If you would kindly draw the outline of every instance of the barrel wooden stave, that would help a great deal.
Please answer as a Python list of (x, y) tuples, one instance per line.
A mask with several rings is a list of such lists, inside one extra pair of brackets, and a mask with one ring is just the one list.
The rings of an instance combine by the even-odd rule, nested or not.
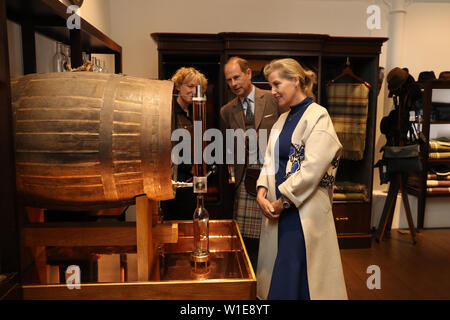
[(32, 74), (12, 80), (12, 102), (15, 120), (17, 187), (22, 199), (25, 203), (60, 209), (81, 209), (120, 206), (134, 202), (134, 196), (144, 194), (154, 200), (165, 200), (173, 198), (171, 178), (170, 153), (172, 82), (160, 81), (114, 75), (87, 73), (59, 73), (55, 74)]

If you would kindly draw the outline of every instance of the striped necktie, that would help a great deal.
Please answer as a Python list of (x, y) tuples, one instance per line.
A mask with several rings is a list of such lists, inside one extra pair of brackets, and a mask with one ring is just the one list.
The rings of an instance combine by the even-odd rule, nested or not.
[(243, 107), (244, 110), (246, 108), (245, 116), (245, 120), (246, 124), (253, 124), (254, 122), (254, 115), (251, 109), (251, 106), (249, 100), (246, 98), (245, 97), (242, 103)]

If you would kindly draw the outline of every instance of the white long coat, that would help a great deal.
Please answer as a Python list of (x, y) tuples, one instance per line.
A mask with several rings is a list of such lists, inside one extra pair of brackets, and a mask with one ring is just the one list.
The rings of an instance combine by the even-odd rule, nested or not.
[[(286, 173), (292, 173), (279, 187), (279, 191), (298, 207), (305, 240), (308, 281), (310, 298), (314, 300), (319, 299), (335, 299), (340, 300), (347, 299), (347, 293), (343, 274), (342, 265), (332, 210), (332, 187), (322, 187), (327, 184), (333, 184), (337, 168), (337, 160), (341, 153), (342, 148), (326, 109), (313, 102), (306, 110), (293, 132), (291, 141), (295, 146), (304, 148), (304, 154), (298, 166), (293, 167), (292, 158), (287, 164)], [(270, 220), (264, 217), (261, 229), (257, 277), (257, 296), (261, 299), (266, 299), (268, 294), (274, 265), (277, 254), (278, 220)], [(256, 185), (268, 188), (267, 199), (272, 202), (276, 200), (275, 184), (276, 161), (277, 157), (275, 145), (288, 115), (287, 113), (282, 114), (272, 128), (265, 157), (264, 166)]]

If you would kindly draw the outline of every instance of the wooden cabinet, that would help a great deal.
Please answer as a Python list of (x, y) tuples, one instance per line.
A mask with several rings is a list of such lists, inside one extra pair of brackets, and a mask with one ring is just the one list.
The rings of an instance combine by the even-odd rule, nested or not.
[[(151, 35), (158, 45), (159, 79), (169, 79), (177, 68), (184, 66), (193, 66), (206, 74), (210, 84), (208, 98), (211, 103), (208, 111), (211, 117), (207, 127), (219, 127), (219, 109), (233, 97), (224, 81), (223, 66), (230, 56), (239, 56), (248, 60), (252, 68), (254, 77), (260, 72), (263, 66), (273, 59), (285, 57), (294, 58), (306, 67), (317, 73), (318, 81), (315, 91), (318, 103), (327, 108), (326, 84), (340, 74), (345, 67), (348, 57), (353, 72), (373, 86), (369, 95), (369, 108), (366, 126), (366, 140), (363, 160), (356, 161), (343, 160), (340, 165), (337, 178), (340, 181), (351, 181), (366, 186), (368, 193), (368, 201), (341, 201), (334, 204), (335, 221), (341, 248), (369, 247), (371, 240), (370, 225), (373, 176), (374, 147), (375, 143), (379, 56), (382, 45), (388, 38), (331, 37), (327, 35), (305, 34), (253, 33), (184, 34), (179, 33), (155, 33)], [(219, 172), (216, 199), (208, 204), (208, 209), (213, 211), (214, 218), (230, 218), (233, 206), (233, 198), (232, 191), (225, 178), (223, 167)], [(268, 83), (260, 78), (253, 83), (259, 87), (268, 89)]]
[(38, 32), (58, 41), (62, 42), (71, 46), (72, 65), (76, 67), (82, 64), (82, 52), (114, 54), (115, 58), (115, 71), (119, 74), (122, 70), (122, 48), (86, 21), (81, 18), (81, 29), (69, 30), (66, 25), (67, 13), (67, 6), (56, 0), (34, 0), (30, 1), (0, 0), (0, 155), (0, 174), (2, 181), (0, 188), (0, 299), (6, 298), (20, 298), (21, 292), (19, 283), (24, 270), (28, 267), (22, 256), (22, 262), (19, 255), (24, 248), (19, 241), (22, 227), (25, 217), (17, 213), (21, 212), (16, 196), (15, 161), (14, 152), (9, 63), (7, 24), (7, 18), (21, 25), (24, 73), (27, 74), (36, 72), (36, 62), (35, 33)]
[(450, 81), (446, 80), (431, 80), (420, 84), (423, 92), (423, 119), (421, 124), (422, 128), (422, 132), (426, 139), (427, 143), (421, 151), (422, 171), (416, 176), (410, 177), (407, 188), (408, 193), (414, 195), (418, 198), (417, 215), (417, 227), (420, 229), (424, 228), (425, 211), (427, 198), (432, 197), (450, 197), (450, 192), (429, 192), (427, 189), (427, 177), (431, 170), (436, 169), (441, 165), (445, 165), (450, 169), (450, 158), (434, 159), (430, 158), (430, 152), (429, 143), (431, 127), (437, 125), (446, 127), (447, 138), (450, 138), (449, 130), (450, 124), (450, 120), (444, 120), (439, 118), (436, 114), (435, 106), (437, 101), (441, 104), (445, 104), (450, 111)]

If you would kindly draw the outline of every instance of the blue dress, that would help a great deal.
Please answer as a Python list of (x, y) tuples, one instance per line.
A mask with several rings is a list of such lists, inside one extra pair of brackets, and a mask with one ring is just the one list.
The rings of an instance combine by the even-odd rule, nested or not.
[[(304, 236), (298, 209), (294, 206), (281, 212), (278, 223), (278, 249), (273, 271), (270, 288), (267, 298), (271, 300), (310, 300), (307, 273), (306, 250)], [(287, 179), (286, 172), (286, 166), (290, 156), (296, 153), (301, 157), (303, 150), (296, 150), (295, 146), (291, 144), (291, 140), (292, 134), (306, 109), (313, 102), (312, 98), (308, 97), (297, 105), (292, 106), (288, 116), (278, 139), (279, 147), (279, 168), (275, 176), (277, 200), (281, 195), (277, 187)], [(292, 167), (293, 171), (299, 168)]]

